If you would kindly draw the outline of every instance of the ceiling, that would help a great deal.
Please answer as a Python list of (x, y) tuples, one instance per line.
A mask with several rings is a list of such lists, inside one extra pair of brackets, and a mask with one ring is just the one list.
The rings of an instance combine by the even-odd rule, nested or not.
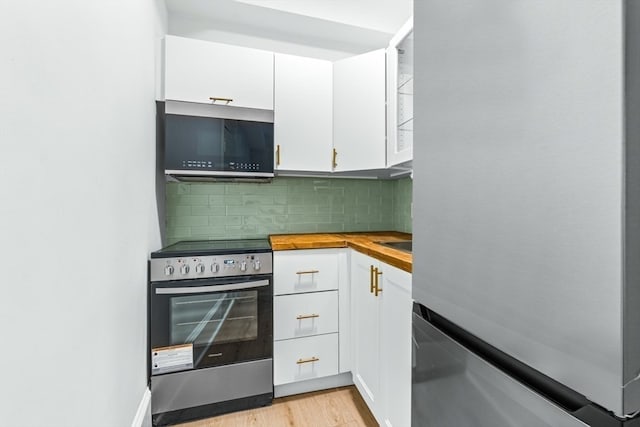
[[(203, 24), (208, 30), (244, 34), (254, 37), (350, 52), (359, 52), (386, 46), (391, 36), (412, 16), (413, 0), (165, 0), (169, 14), (169, 32), (173, 34), (185, 33), (185, 19), (193, 20), (200, 34), (204, 33)], [(172, 22), (175, 22), (176, 31), (172, 32)]]

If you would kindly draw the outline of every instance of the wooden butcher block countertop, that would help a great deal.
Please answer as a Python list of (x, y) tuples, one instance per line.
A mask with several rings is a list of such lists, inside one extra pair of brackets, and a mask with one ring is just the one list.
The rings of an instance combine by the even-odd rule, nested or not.
[(375, 242), (390, 242), (412, 240), (412, 234), (390, 231), (388, 232), (368, 232), (292, 234), (270, 235), (270, 241), (273, 251), (305, 249), (337, 248), (350, 247), (360, 252), (408, 272), (412, 273), (412, 254), (407, 252), (380, 245)]

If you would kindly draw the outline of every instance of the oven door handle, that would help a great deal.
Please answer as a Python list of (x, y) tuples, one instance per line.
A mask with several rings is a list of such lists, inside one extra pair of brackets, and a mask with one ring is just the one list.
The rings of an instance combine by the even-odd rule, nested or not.
[(220, 292), (238, 290), (242, 290), (267, 286), (269, 285), (269, 280), (258, 280), (260, 281), (246, 282), (236, 284), (218, 285), (213, 285), (193, 287), (161, 288), (156, 288), (155, 293), (158, 294), (192, 294), (210, 292)]

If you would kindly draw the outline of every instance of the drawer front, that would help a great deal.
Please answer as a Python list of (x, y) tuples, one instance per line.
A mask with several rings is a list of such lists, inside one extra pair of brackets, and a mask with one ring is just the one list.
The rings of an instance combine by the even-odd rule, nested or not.
[(303, 294), (283, 295), (274, 297), (274, 339), (279, 340), (338, 332), (338, 291), (328, 291)]
[(338, 333), (323, 335), (274, 342), (274, 385), (278, 385), (338, 374)]
[(280, 251), (274, 252), (274, 291), (275, 295), (338, 289), (338, 275), (339, 255), (337, 251), (331, 250), (299, 250), (295, 251)]

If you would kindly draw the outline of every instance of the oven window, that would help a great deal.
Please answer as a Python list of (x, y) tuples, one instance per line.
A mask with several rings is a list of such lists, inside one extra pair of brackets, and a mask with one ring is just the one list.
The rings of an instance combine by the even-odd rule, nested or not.
[(170, 306), (170, 344), (174, 345), (188, 343), (192, 343), (197, 346), (209, 346), (216, 344), (254, 340), (258, 337), (258, 290), (243, 291), (171, 297)]

